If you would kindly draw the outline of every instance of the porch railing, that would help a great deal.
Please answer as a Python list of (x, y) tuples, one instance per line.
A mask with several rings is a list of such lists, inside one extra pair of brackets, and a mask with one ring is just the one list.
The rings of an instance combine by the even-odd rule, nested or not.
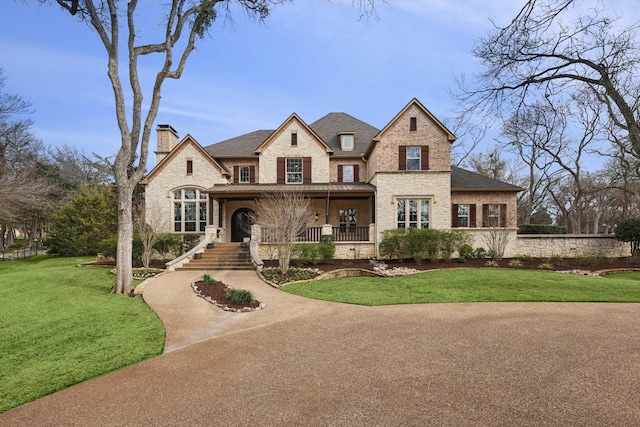
[(364, 226), (362, 227), (333, 227), (333, 233), (334, 241), (338, 242), (345, 241), (369, 241), (369, 226)]
[[(322, 227), (308, 227), (302, 234), (298, 235), (296, 240), (300, 242), (319, 242), (321, 238), (322, 232)], [(261, 241), (267, 243), (276, 241), (275, 230), (268, 228), (262, 228), (261, 232), (262, 236)]]
[[(357, 241), (364, 242), (369, 242), (369, 226), (355, 227), (337, 227), (333, 226), (332, 231), (333, 237), (335, 242)], [(297, 241), (302, 242), (319, 242), (321, 239), (323, 227), (308, 227), (302, 234), (298, 236)], [(265, 243), (276, 242), (275, 230), (263, 227), (261, 230), (261, 242)]]

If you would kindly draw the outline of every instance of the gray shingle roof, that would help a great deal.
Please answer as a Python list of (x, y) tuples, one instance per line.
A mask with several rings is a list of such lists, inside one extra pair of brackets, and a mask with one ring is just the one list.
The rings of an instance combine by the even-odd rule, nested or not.
[[(337, 113), (333, 112), (326, 115), (310, 125), (316, 134), (321, 137), (326, 144), (334, 150), (334, 156), (348, 156), (359, 155), (365, 152), (373, 137), (379, 133), (378, 129), (368, 124), (345, 113)], [(354, 132), (354, 151), (341, 151), (339, 132)]]
[(254, 155), (256, 148), (270, 136), (275, 130), (259, 130), (207, 146), (205, 148), (208, 153), (215, 157), (225, 157), (248, 156)]
[(482, 175), (453, 166), (451, 166), (452, 171), (451, 178), (451, 187), (452, 191), (492, 191), (522, 191), (523, 188), (510, 184)]
[[(357, 156), (365, 152), (373, 137), (380, 131), (376, 128), (345, 113), (329, 113), (309, 126), (325, 143), (334, 150), (333, 156)], [(225, 157), (250, 156), (255, 155), (255, 151), (275, 130), (259, 130), (204, 147), (213, 157)], [(341, 151), (339, 132), (354, 132), (354, 151)]]

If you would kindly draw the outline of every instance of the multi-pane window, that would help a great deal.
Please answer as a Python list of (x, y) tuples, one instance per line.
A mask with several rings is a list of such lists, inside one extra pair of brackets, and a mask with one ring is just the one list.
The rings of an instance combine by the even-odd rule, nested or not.
[(286, 183), (303, 183), (303, 172), (302, 174), (303, 166), (303, 158), (286, 158)]
[(339, 226), (341, 232), (346, 232), (347, 228), (352, 231), (356, 229), (357, 223), (357, 209), (353, 208), (347, 209), (339, 209)]
[(488, 212), (487, 216), (488, 220), (488, 226), (491, 227), (499, 227), (500, 225), (500, 205), (496, 204), (491, 204), (489, 205), (488, 206)]
[(188, 189), (178, 190), (173, 193), (173, 208), (174, 232), (205, 232), (207, 217), (207, 195), (196, 189)]
[(421, 147), (417, 146), (406, 146), (406, 170), (421, 170)]
[(240, 166), (239, 169), (239, 182), (242, 183), (249, 183), (250, 181), (250, 167), (248, 166)]
[(397, 199), (397, 228), (429, 228), (430, 218), (430, 204), (429, 200), (423, 199)]
[(469, 227), (469, 212), (470, 212), (468, 204), (459, 204), (457, 210), (458, 210), (457, 214), (458, 220), (458, 227)]

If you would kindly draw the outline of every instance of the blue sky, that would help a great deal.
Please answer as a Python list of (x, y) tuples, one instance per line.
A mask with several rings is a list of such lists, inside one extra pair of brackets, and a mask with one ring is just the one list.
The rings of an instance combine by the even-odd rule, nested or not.
[[(258, 129), (274, 129), (294, 111), (309, 124), (329, 112), (346, 112), (380, 129), (414, 96), (441, 120), (452, 115), (455, 104), (449, 95), (456, 74), (472, 74), (478, 65), (470, 52), (478, 38), (491, 30), (490, 19), (506, 25), (525, 1), (501, 0), (390, 0), (377, 2), (377, 18), (362, 19), (350, 0), (297, 0), (274, 8), (264, 24), (237, 13), (231, 22), (220, 18), (191, 55), (182, 79), (165, 83), (159, 114), (155, 123), (169, 123), (183, 136), (190, 134), (206, 145)], [(47, 145), (58, 146), (65, 144), (81, 148), (86, 154), (114, 155), (120, 145), (110, 84), (106, 75), (106, 54), (95, 33), (56, 7), (38, 6), (35, 1), (1, 0), (0, 5), (0, 64), (8, 79), (5, 91), (19, 94), (34, 103), (35, 134)], [(639, 19), (635, 0), (614, 0), (615, 7)], [(141, 21), (140, 31), (149, 33), (156, 29), (156, 20)], [(144, 63), (140, 73), (149, 82), (155, 72)], [(149, 148), (155, 149), (155, 134)]]

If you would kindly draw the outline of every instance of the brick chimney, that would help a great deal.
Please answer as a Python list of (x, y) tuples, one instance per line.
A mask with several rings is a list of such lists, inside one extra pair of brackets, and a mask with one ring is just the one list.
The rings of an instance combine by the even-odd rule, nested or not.
[(165, 158), (173, 148), (177, 145), (178, 141), (178, 134), (176, 130), (171, 126), (167, 124), (159, 124), (157, 127), (157, 149), (155, 152), (155, 163), (157, 164)]

